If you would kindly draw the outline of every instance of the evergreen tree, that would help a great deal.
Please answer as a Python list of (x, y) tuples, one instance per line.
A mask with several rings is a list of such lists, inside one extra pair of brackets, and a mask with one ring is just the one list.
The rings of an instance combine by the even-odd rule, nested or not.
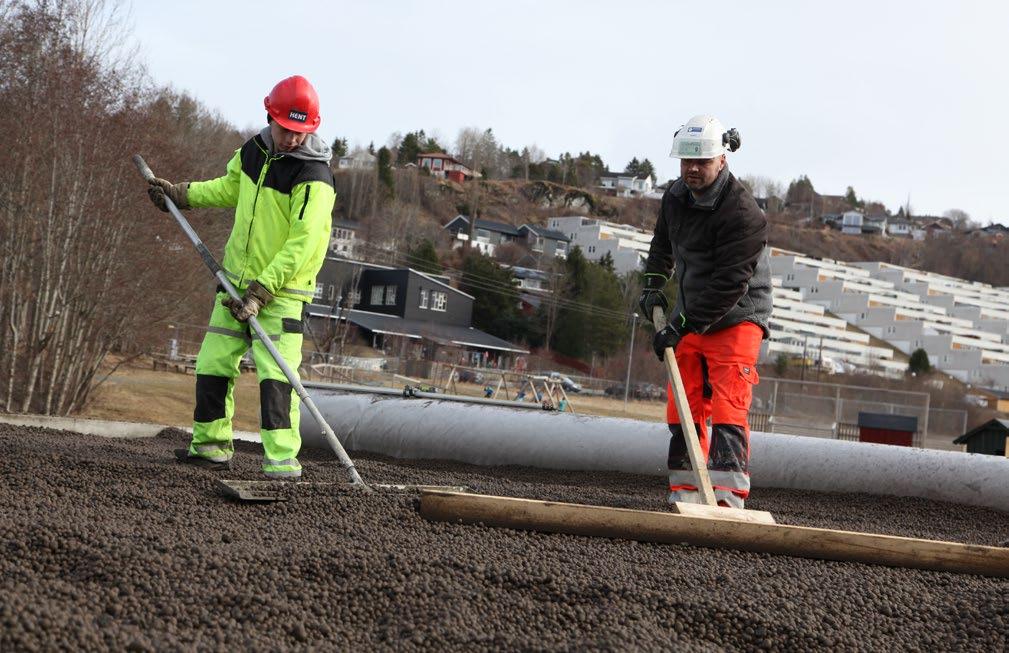
[(405, 135), (399, 146), (397, 157), (397, 165), (405, 165), (409, 163), (416, 163), (418, 156), (422, 153), (427, 152), (440, 151), (438, 144), (426, 136), (425, 132), (421, 129), (414, 132), (410, 132)]
[(865, 204), (864, 200), (859, 199), (856, 194), (852, 186), (848, 186), (846, 192), (845, 197), (845, 201), (853, 208), (864, 208)]
[(635, 156), (626, 166), (624, 172), (628, 174), (632, 175), (636, 177), (641, 175), (641, 164)]
[(922, 348), (918, 348), (911, 353), (908, 365), (908, 373), (915, 376), (923, 374), (927, 374), (931, 371), (932, 367), (929, 360), (927, 352)]
[(399, 146), (397, 153), (397, 165), (405, 165), (408, 163), (416, 163), (417, 156), (420, 152), (420, 145), (416, 133), (410, 132), (405, 135)]
[(639, 167), (640, 176), (651, 178), (653, 185), (657, 180), (654, 166), (647, 157), (641, 163)]
[(342, 139), (338, 137), (333, 140), (333, 142), (331, 146), (332, 156), (337, 159), (347, 155), (348, 149), (348, 142), (346, 138)]
[(599, 265), (611, 273), (615, 273), (615, 263), (611, 254), (608, 250), (604, 255), (599, 261)]
[(580, 248), (576, 246), (565, 260), (566, 286), (562, 295), (579, 305), (565, 305), (560, 309), (552, 345), (555, 350), (577, 358), (586, 359), (596, 352), (606, 355), (612, 353), (623, 344), (627, 330), (623, 321), (614, 317), (614, 313), (627, 313), (619, 280), (613, 271), (600, 264), (589, 262), (584, 256)]
[(444, 152), (445, 148), (440, 144), (432, 137), (428, 137), (424, 139), (421, 151), (426, 153), (439, 152)]
[(391, 165), (391, 154), (389, 149), (384, 146), (378, 150), (377, 159), (377, 172), (380, 185), (384, 190), (384, 194), (389, 198), (393, 196), (395, 189), (394, 180)]
[(815, 191), (811, 181), (806, 175), (802, 175), (790, 183), (785, 198), (787, 203), (802, 202), (808, 202), (812, 200)]
[(474, 297), (472, 313), (472, 323), (474, 327), (511, 342), (521, 341), (527, 338), (530, 326), (519, 310), (517, 283), (509, 269), (501, 267), (492, 259), (476, 251), (472, 251), (463, 262), (460, 289)]
[(407, 250), (406, 255), (407, 261), (409, 266), (422, 272), (426, 272), (436, 274), (440, 274), (442, 270), (438, 255), (433, 243), (428, 239), (424, 239)]

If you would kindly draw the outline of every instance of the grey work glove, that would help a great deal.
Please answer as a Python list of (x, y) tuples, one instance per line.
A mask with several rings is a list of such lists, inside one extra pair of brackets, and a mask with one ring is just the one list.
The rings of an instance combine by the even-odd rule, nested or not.
[(658, 306), (662, 308), (664, 314), (668, 312), (668, 301), (664, 294), (662, 289), (668, 280), (662, 274), (651, 273), (645, 274), (645, 285), (639, 299), (639, 305), (643, 318), (647, 321), (652, 321), (654, 307)]
[(171, 199), (178, 209), (182, 210), (191, 208), (188, 199), (188, 192), (189, 182), (184, 182), (177, 184), (173, 184), (165, 179), (157, 178), (149, 180), (148, 194), (151, 200), (157, 208), (164, 212), (168, 212), (168, 207), (165, 198)]
[(254, 280), (249, 285), (242, 300), (237, 301), (229, 297), (222, 300), (222, 305), (229, 309), (233, 317), (240, 322), (247, 322), (250, 317), (257, 316), (260, 310), (275, 297), (263, 286), (259, 282)]

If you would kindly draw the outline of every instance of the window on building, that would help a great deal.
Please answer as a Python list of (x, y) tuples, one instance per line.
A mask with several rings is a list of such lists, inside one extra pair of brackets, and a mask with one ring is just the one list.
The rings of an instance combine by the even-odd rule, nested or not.
[(396, 293), (397, 287), (393, 285), (385, 286), (385, 304), (391, 306), (396, 304)]
[(447, 293), (440, 291), (432, 291), (431, 296), (432, 310), (439, 311), (445, 311), (447, 306)]
[(542, 252), (543, 250), (543, 238), (538, 235), (535, 239), (533, 247), (533, 251)]
[(313, 298), (317, 300), (322, 298), (324, 289), (323, 283), (319, 283), (317, 282), (314, 293)]
[(372, 286), (371, 291), (371, 298), (370, 305), (381, 305), (383, 301), (384, 286)]
[(361, 292), (357, 289), (355, 289), (350, 292), (349, 297), (350, 305), (355, 306), (359, 305), (361, 300)]
[(420, 299), (419, 308), (423, 309), (427, 309), (429, 304), (429, 293), (427, 289), (420, 289)]

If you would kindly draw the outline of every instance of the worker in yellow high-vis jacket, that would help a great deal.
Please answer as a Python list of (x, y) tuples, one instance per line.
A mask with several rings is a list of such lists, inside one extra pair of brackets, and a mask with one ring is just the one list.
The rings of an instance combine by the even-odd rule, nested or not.
[(264, 448), (263, 471), (270, 478), (300, 478), (299, 399), (285, 375), (261, 342), (254, 341), (246, 321), (255, 315), (291, 369), (298, 371), (303, 337), (303, 306), (314, 297), (316, 276), (324, 260), (329, 241), (335, 195), (330, 167), (331, 150), (315, 132), (320, 124), (318, 95), (306, 78), (292, 76), (278, 83), (264, 100), (269, 125), (242, 146), (230, 161), (225, 176), (207, 181), (174, 184), (162, 179), (152, 179), (149, 193), (156, 206), (167, 212), (166, 196), (181, 209), (208, 207), (235, 207), (235, 223), (227, 243), (222, 266), (229, 279), (244, 296), (241, 302), (233, 301), (219, 288), (208, 328), (197, 359), (196, 404), (191, 447), (175, 452), (180, 461), (228, 470), (234, 449), (232, 441), (233, 389), (241, 358), (251, 345), (260, 383), (261, 433)]

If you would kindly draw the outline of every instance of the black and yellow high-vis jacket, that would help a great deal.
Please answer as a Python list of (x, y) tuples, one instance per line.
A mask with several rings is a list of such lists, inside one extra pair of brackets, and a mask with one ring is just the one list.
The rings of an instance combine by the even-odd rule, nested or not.
[(329, 243), (335, 194), (329, 162), (332, 151), (317, 134), (310, 134), (298, 150), (288, 153), (273, 153), (269, 127), (243, 145), (228, 163), (226, 175), (212, 180), (191, 183), (188, 190), (188, 201), (192, 207), (235, 207), (235, 224), (226, 245), (222, 267), (236, 288), (243, 289), (254, 279), (275, 295), (310, 302), (315, 294), (316, 276), (323, 263)]

